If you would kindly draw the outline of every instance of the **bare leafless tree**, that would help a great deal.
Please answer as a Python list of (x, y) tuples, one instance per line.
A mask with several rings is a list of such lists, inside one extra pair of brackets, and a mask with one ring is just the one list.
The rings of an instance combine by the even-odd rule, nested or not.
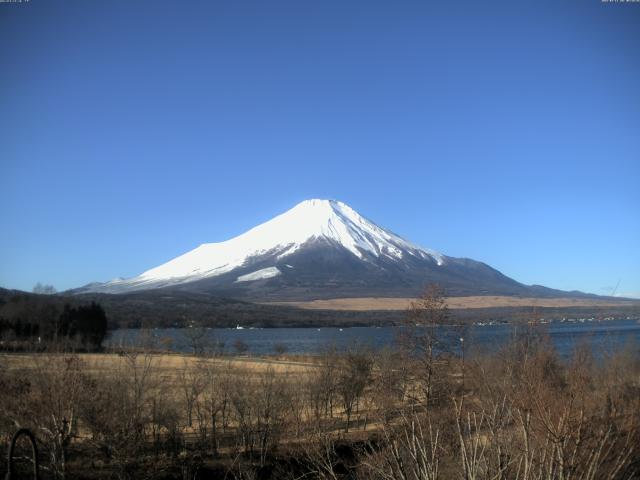
[(446, 325), (449, 318), (449, 313), (443, 289), (435, 284), (428, 285), (421, 296), (411, 302), (403, 329), (399, 337), (400, 344), (404, 349), (408, 361), (415, 362), (417, 366), (414, 377), (420, 387), (421, 398), (427, 405), (434, 398), (434, 390), (438, 381), (437, 372), (438, 349), (444, 350), (445, 345), (441, 338), (440, 326)]
[(346, 417), (345, 432), (349, 431), (350, 424), (353, 412), (363, 394), (371, 379), (372, 361), (371, 355), (369, 351), (354, 347), (345, 353), (339, 366), (338, 375), (337, 390), (342, 401), (342, 406)]
[(205, 380), (197, 369), (195, 369), (191, 358), (183, 358), (183, 368), (179, 370), (178, 381), (184, 402), (184, 405), (186, 413), (186, 421), (189, 428), (193, 427), (193, 411), (196, 401), (204, 388)]

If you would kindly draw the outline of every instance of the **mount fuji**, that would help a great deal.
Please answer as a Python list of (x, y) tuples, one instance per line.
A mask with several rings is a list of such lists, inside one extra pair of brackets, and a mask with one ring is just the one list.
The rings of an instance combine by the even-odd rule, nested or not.
[(214, 294), (257, 301), (286, 301), (357, 297), (415, 297), (427, 283), (439, 283), (450, 296), (481, 295), (520, 295), (546, 297), (567, 296), (565, 292), (534, 286), (523, 285), (485, 264), (471, 259), (450, 257), (410, 242), (367, 219), (346, 204), (338, 201), (313, 199), (304, 201), (282, 214), (232, 239), (218, 243), (206, 243), (178, 257), (129, 279), (117, 279), (104, 283), (93, 283), (77, 289), (73, 293), (109, 293), (116, 294), (155, 289), (165, 289)]

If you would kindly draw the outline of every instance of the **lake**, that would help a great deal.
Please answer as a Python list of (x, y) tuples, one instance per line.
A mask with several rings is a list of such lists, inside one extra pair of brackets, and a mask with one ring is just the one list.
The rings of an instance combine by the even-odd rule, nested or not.
[[(234, 345), (239, 339), (247, 348), (249, 353), (258, 355), (273, 354), (279, 345), (291, 354), (314, 354), (329, 346), (344, 350), (357, 344), (377, 349), (392, 345), (401, 327), (354, 327), (350, 328), (324, 328), (206, 329), (205, 338), (209, 345), (223, 344), (226, 352), (235, 353)], [(628, 345), (632, 345), (637, 350), (640, 345), (640, 321), (633, 319), (600, 321), (557, 321), (538, 326), (547, 333), (561, 356), (566, 357), (579, 345), (589, 345), (596, 355), (616, 351)], [(491, 325), (472, 325), (461, 331), (458, 327), (441, 327), (441, 335), (452, 350), (460, 350), (460, 338), (464, 338), (465, 351), (484, 350), (493, 351), (512, 338), (517, 329), (521, 330), (525, 327), (512, 324), (495, 324)], [(138, 346), (151, 339), (155, 346), (177, 352), (190, 353), (192, 349), (187, 329), (161, 328), (152, 330), (122, 329), (112, 332), (107, 342), (108, 346)]]

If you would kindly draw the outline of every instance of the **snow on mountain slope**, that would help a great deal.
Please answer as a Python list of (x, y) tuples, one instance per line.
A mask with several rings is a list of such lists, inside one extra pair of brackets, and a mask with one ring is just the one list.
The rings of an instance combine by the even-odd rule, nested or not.
[[(180, 284), (221, 275), (247, 264), (251, 259), (268, 254), (273, 255), (279, 260), (292, 254), (308, 243), (317, 240), (329, 241), (341, 246), (360, 260), (366, 261), (368, 256), (402, 260), (406, 255), (422, 259), (431, 259), (438, 265), (443, 265), (447, 258), (435, 251), (418, 247), (363, 217), (350, 207), (340, 201), (315, 199), (301, 202), (290, 210), (254, 228), (239, 236), (224, 242), (204, 244), (164, 264), (146, 271), (137, 277), (126, 280), (117, 279), (90, 290), (115, 292)], [(238, 281), (252, 281), (251, 274), (238, 277)], [(278, 275), (273, 271), (268, 271), (273, 276)]]
[(281, 271), (276, 267), (268, 267), (251, 273), (239, 276), (235, 282), (244, 282), (272, 278), (281, 274)]

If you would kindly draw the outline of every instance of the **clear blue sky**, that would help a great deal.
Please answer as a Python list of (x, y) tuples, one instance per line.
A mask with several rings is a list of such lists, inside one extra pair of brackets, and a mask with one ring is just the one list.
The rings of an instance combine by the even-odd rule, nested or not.
[(32, 0), (24, 4), (0, 3), (0, 286), (30, 290), (37, 281), (53, 284), (60, 290), (118, 276), (132, 276), (206, 242), (226, 240), (308, 198), (336, 198), (410, 240), (453, 256), (464, 256), (484, 261), (522, 282), (608, 294), (620, 279), (619, 292), (640, 296), (640, 4), (602, 3), (598, 0), (354, 2), (336, 1), (76, 1)]

